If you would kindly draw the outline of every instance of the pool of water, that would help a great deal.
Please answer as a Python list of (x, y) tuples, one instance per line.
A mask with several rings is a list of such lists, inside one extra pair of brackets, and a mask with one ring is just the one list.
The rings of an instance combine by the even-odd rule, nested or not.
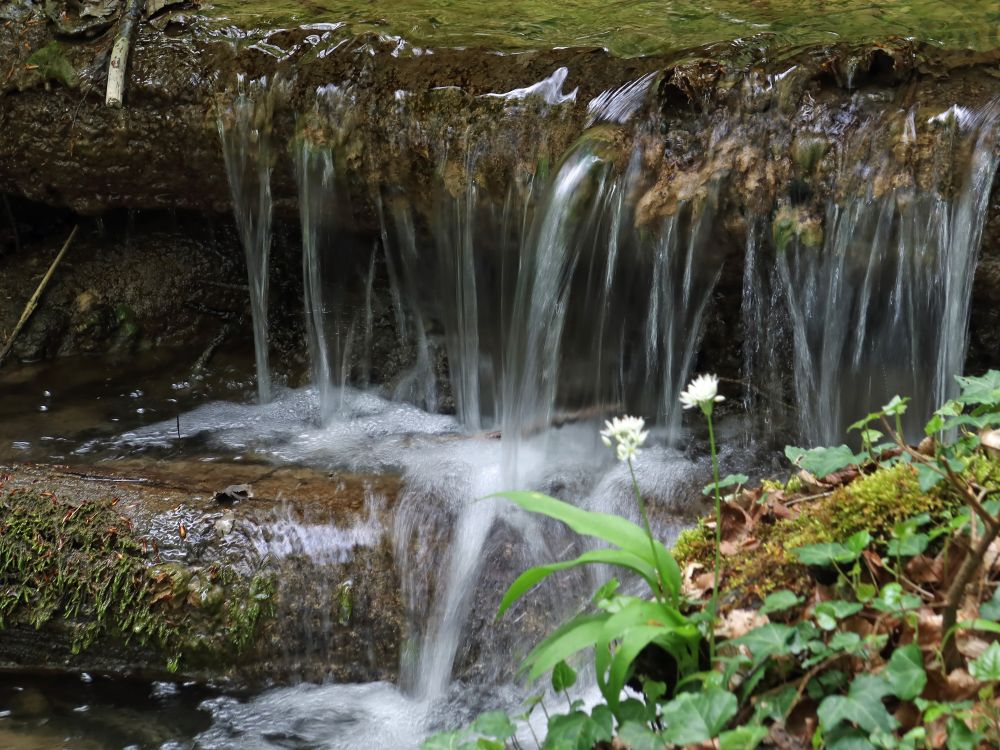
[(396, 0), (378, 3), (355, 0), (213, 0), (202, 5), (203, 12), (244, 28), (313, 23), (340, 24), (344, 35), (367, 32), (399, 36), (418, 47), (478, 47), (509, 52), (570, 46), (601, 47), (621, 56), (641, 56), (743, 38), (768, 47), (844, 41), (858, 42), (891, 36), (911, 37), (934, 44), (955, 48), (990, 49), (1000, 46), (1000, 9), (995, 0), (640, 0), (618, 3), (601, 0), (509, 0), (498, 13), (496, 3), (485, 0)]

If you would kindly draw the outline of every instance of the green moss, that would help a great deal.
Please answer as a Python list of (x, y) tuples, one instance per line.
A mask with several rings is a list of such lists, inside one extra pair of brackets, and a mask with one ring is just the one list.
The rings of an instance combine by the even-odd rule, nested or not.
[(71, 628), (73, 653), (88, 649), (98, 638), (111, 638), (161, 652), (169, 669), (185, 663), (218, 663), (242, 651), (251, 643), (262, 618), (269, 614), (274, 579), (263, 572), (249, 579), (228, 568), (216, 565), (192, 570), (177, 562), (150, 564), (150, 546), (135, 534), (128, 519), (116, 512), (114, 500), (107, 499), (72, 503), (49, 493), (17, 490), (0, 495), (0, 629), (14, 622), (26, 622), (37, 628), (59, 620)]
[[(769, 524), (761, 523), (752, 531), (759, 543), (754, 549), (724, 558), (724, 587), (730, 602), (737, 604), (753, 603), (775, 590), (787, 588), (803, 593), (814, 585), (806, 568), (795, 561), (790, 552), (793, 548), (824, 542), (841, 541), (863, 529), (869, 530), (876, 542), (885, 542), (894, 524), (927, 511), (935, 520), (942, 520), (960, 507), (960, 501), (941, 488), (925, 493), (920, 491), (915, 471), (910, 465), (900, 464), (891, 468), (878, 470), (836, 490), (831, 495), (796, 504), (798, 516)], [(691, 562), (698, 562), (710, 568), (713, 560), (714, 546), (713, 530), (703, 521), (694, 528), (683, 533), (674, 548), (675, 556), (682, 567)]]
[(54, 41), (34, 52), (27, 60), (28, 65), (38, 66), (38, 72), (47, 80), (53, 80), (69, 88), (77, 88), (79, 81), (76, 70), (65, 56), (62, 45), (58, 42)]

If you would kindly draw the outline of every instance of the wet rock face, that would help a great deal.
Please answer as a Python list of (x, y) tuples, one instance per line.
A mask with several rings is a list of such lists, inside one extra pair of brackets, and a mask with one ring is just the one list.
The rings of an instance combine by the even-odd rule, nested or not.
[[(5, 612), (5, 628), (0, 644), (0, 663), (21, 669), (65, 669), (156, 676), (174, 672), (197, 679), (246, 686), (300, 679), (354, 682), (394, 679), (398, 668), (401, 625), (397, 578), (381, 515), (390, 509), (396, 486), (391, 478), (330, 477), (305, 470), (234, 467), (219, 471), (194, 464), (186, 480), (184, 466), (142, 472), (143, 484), (123, 465), (115, 474), (19, 467), (3, 475), (3, 502), (15, 502), (26, 514), (50, 514), (53, 532), (69, 538), (71, 523), (84, 524), (101, 512), (118, 519), (112, 530), (129, 549), (111, 550), (109, 559), (134, 570), (137, 596), (122, 611), (114, 597), (105, 606), (97, 589), (77, 604), (58, 598), (42, 613), (40, 600)], [(249, 480), (258, 496), (223, 507), (204, 488), (231, 478)], [(94, 559), (80, 564), (99, 582), (104, 542), (80, 548)], [(127, 640), (119, 621), (130, 614), (151, 630), (135, 630)], [(7, 515), (3, 545), (17, 545), (13, 527), (20, 515)], [(44, 556), (34, 556), (27, 570), (46, 564)], [(274, 496), (289, 498), (294, 486), (296, 499), (278, 506)], [(106, 524), (93, 528), (94, 534), (108, 535)], [(41, 625), (46, 637), (40, 638), (34, 626)], [(112, 615), (100, 620), (104, 605)], [(47, 493), (36, 494), (40, 481)]]

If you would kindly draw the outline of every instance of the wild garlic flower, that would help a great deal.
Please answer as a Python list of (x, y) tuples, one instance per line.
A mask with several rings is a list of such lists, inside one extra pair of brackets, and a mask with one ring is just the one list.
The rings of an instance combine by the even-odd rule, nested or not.
[(686, 390), (680, 394), (680, 400), (684, 409), (699, 407), (706, 414), (710, 414), (714, 403), (723, 401), (724, 397), (718, 394), (718, 379), (716, 375), (703, 374), (693, 379)]
[(609, 448), (614, 447), (618, 460), (625, 462), (637, 455), (648, 434), (644, 429), (644, 418), (625, 416), (620, 418), (616, 417), (605, 423), (606, 428), (600, 432), (602, 442)]

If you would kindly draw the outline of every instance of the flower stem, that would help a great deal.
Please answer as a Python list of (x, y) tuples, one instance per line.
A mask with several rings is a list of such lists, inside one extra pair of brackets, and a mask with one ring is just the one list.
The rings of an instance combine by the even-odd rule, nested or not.
[(721, 554), (722, 530), (720, 483), (718, 461), (711, 410), (706, 410), (713, 472), (716, 526), (715, 531), (715, 557), (713, 579), (713, 592), (711, 602), (711, 618), (709, 624), (710, 660), (714, 665), (716, 648), (715, 627), (718, 614), (718, 603), (721, 574), (722, 559)]
[(633, 489), (635, 494), (643, 523), (650, 545), (656, 571), (656, 577), (658, 584), (660, 601), (665, 601), (666, 597), (665, 585), (661, 572), (662, 568), (648, 516), (645, 503), (640, 492), (631, 457), (627, 461), (631, 477)]

